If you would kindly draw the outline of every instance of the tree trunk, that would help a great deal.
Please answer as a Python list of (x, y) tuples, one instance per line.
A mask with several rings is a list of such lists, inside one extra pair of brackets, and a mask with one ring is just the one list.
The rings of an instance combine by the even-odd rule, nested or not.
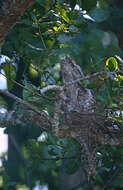
[[(22, 16), (27, 9), (36, 1), (34, 0), (27, 0), (23, 1), (19, 0), (12, 1), (14, 0), (5, 0), (1, 2), (0, 7), (0, 47), (2, 46), (8, 33), (10, 30), (16, 23), (20, 16)], [(18, 182), (20, 177), (19, 174), (21, 164), (22, 160), (21, 161), (20, 156), (18, 153), (16, 145), (19, 146), (20, 146), (19, 137), (20, 134), (16, 134), (16, 136), (9, 135), (8, 140), (8, 160), (7, 169), (10, 180), (10, 185), (12, 181), (13, 182)], [(17, 86), (15, 86), (13, 90), (13, 91), (18, 97), (22, 97), (22, 87), (21, 89)], [(11, 109), (14, 103), (11, 98), (7, 98), (8, 105), (9, 109)], [(10, 189), (14, 190), (15, 188), (15, 184), (8, 186), (8, 189)], [(18, 76), (17, 74), (17, 78), (19, 75), (19, 78), (15, 81), (19, 81), (20, 83), (22, 75), (20, 77), (20, 72)], [(23, 72), (24, 71), (20, 68), (17, 69), (21, 69), (19, 71)], [(20, 92), (21, 90), (21, 94)]]

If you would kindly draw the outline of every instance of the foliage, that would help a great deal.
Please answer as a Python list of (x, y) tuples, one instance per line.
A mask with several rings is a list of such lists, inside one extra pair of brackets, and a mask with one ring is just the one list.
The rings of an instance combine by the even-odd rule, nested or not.
[[(100, 107), (100, 111), (104, 110), (110, 110), (111, 116), (115, 121), (116, 111), (122, 110), (123, 100), (122, 92), (123, 78), (122, 74), (118, 73), (114, 75), (114, 72), (120, 71), (121, 63), (117, 57), (122, 57), (122, 51), (119, 46), (117, 37), (115, 33), (123, 24), (122, 21), (122, 9), (110, 8), (109, 0), (95, 0), (91, 1), (87, 0), (37, 0), (33, 7), (28, 10), (10, 32), (2, 48), (2, 54), (9, 56), (14, 63), (8, 62), (3, 66), (6, 76), (7, 76), (8, 88), (11, 92), (13, 90), (18, 70), (20, 71), (20, 65), (24, 67), (22, 75), (23, 77), (21, 81), (16, 81), (24, 85), (22, 92), (22, 95), (24, 99), (34, 103), (36, 105), (41, 109), (46, 111), (52, 115), (53, 113), (54, 97), (54, 93), (47, 93), (45, 97), (39, 97), (38, 90), (43, 87), (49, 84), (62, 84), (60, 73), (59, 59), (65, 55), (71, 55), (84, 70), (84, 74), (91, 74), (95, 72), (105, 71), (109, 71), (113, 72), (108, 77), (100, 75), (97, 79), (85, 81), (84, 85), (87, 87), (92, 89), (95, 94), (97, 103)], [(24, 184), (31, 188), (32, 188), (38, 180), (41, 183), (48, 183), (51, 190), (58, 189), (58, 179), (59, 171), (63, 161), (64, 157), (68, 159), (73, 157), (75, 159), (70, 159), (66, 167), (66, 173), (71, 174), (78, 170), (80, 163), (79, 158), (80, 148), (78, 143), (73, 140), (57, 139), (50, 134), (44, 133), (42, 134), (40, 130), (35, 128), (35, 126), (17, 126), (16, 128), (10, 127), (4, 131), (8, 134), (12, 134), (16, 135), (16, 133), (20, 135), (19, 141), (21, 145), (21, 149), (24, 159), (19, 176), (19, 180), (10, 182), (16, 184)], [(122, 178), (123, 168), (122, 164), (123, 160), (122, 156), (123, 152), (120, 147), (99, 147), (98, 152), (98, 171), (96, 179), (92, 180), (92, 188), (116, 190), (123, 189), (123, 185)], [(5, 190), (10, 185), (7, 173), (9, 166), (13, 170), (10, 165), (11, 164), (4, 160), (4, 166), (0, 171), (1, 176), (3, 176), (3, 185)], [(117, 119), (121, 128), (122, 128), (122, 115), (117, 115)], [(86, 14), (83, 10), (87, 10)], [(38, 139), (40, 135), (41, 140)], [(115, 14), (116, 10), (118, 14)]]

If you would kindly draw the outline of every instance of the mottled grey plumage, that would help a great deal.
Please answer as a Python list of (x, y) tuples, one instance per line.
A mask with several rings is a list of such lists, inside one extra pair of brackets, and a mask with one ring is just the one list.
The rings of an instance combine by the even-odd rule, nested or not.
[[(60, 130), (60, 127), (64, 128), (64, 132), (63, 137), (69, 137), (69, 135), (72, 137), (76, 138), (80, 142), (82, 149), (81, 159), (85, 170), (88, 176), (88, 177), (93, 176), (95, 175), (96, 161), (96, 135), (95, 130), (96, 130), (94, 122), (95, 119), (93, 114), (94, 110), (93, 108), (94, 104), (94, 99), (91, 90), (83, 87), (79, 80), (77, 83), (76, 80), (81, 78), (85, 76), (84, 75), (79, 65), (76, 64), (71, 58), (67, 57), (61, 61), (61, 71), (64, 84), (64, 89), (62, 93), (62, 100), (61, 104), (62, 110), (64, 113), (64, 120), (62, 126), (61, 123), (58, 130)], [(85, 115), (84, 115), (80, 113), (85, 113)]]

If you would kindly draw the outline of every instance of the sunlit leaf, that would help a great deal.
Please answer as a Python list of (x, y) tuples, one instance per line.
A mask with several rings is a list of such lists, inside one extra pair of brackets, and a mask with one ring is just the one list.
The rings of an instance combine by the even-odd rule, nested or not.
[(117, 59), (113, 57), (109, 57), (106, 61), (106, 67), (109, 71), (113, 72), (114, 71), (118, 71), (118, 64)]

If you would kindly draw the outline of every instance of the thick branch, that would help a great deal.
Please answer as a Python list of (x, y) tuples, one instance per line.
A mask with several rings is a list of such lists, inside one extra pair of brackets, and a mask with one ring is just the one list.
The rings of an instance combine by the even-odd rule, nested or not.
[(36, 1), (34, 0), (14, 0), (16, 1), (10, 0), (4, 0), (0, 8), (0, 42), (1, 44), (4, 40), (6, 36), (10, 30), (16, 23), (20, 16), (22, 16), (27, 9)]
[[(52, 133), (54, 133), (54, 129), (53, 128), (45, 118), (41, 116), (39, 116), (39, 114), (33, 111), (29, 110), (24, 110), (20, 113), (17, 113), (15, 110), (3, 113), (0, 113), (0, 127), (6, 127), (20, 125), (24, 126), (27, 125), (32, 125), (32, 124), (42, 129), (42, 131), (46, 131)], [(103, 126), (98, 125), (98, 131), (95, 135), (95, 138), (98, 145), (102, 145), (119, 146), (123, 146), (123, 134), (121, 130), (117, 128), (117, 130), (114, 128), (110, 126), (106, 128)], [(77, 120), (75, 114), (73, 114), (72, 119), (71, 117), (73, 123), (72, 126), (68, 126), (67, 128), (63, 126), (60, 128), (59, 133), (55, 133), (57, 137), (66, 138), (73, 138), (75, 139), (81, 135), (82, 121), (81, 119), (85, 120), (86, 115), (88, 115), (88, 120), (95, 116), (96, 115), (95, 113), (91, 114), (87, 113), (82, 113), (79, 119), (78, 117)], [(105, 120), (107, 118), (103, 117), (102, 118), (102, 120)], [(101, 117), (99, 116), (98, 116), (100, 119), (101, 121)], [(100, 129), (103, 127), (104, 127), (104, 129)], [(91, 134), (92, 136), (95, 134)]]
[(51, 132), (51, 124), (45, 119), (43, 118), (45, 117), (39, 116), (40, 115), (35, 112), (30, 110), (23, 110), (23, 112), (19, 113), (18, 113), (14, 110), (4, 113), (0, 113), (0, 127), (5, 128), (3, 127), (15, 126), (19, 125), (24, 126), (33, 125), (40, 128), (42, 131), (46, 131)]

